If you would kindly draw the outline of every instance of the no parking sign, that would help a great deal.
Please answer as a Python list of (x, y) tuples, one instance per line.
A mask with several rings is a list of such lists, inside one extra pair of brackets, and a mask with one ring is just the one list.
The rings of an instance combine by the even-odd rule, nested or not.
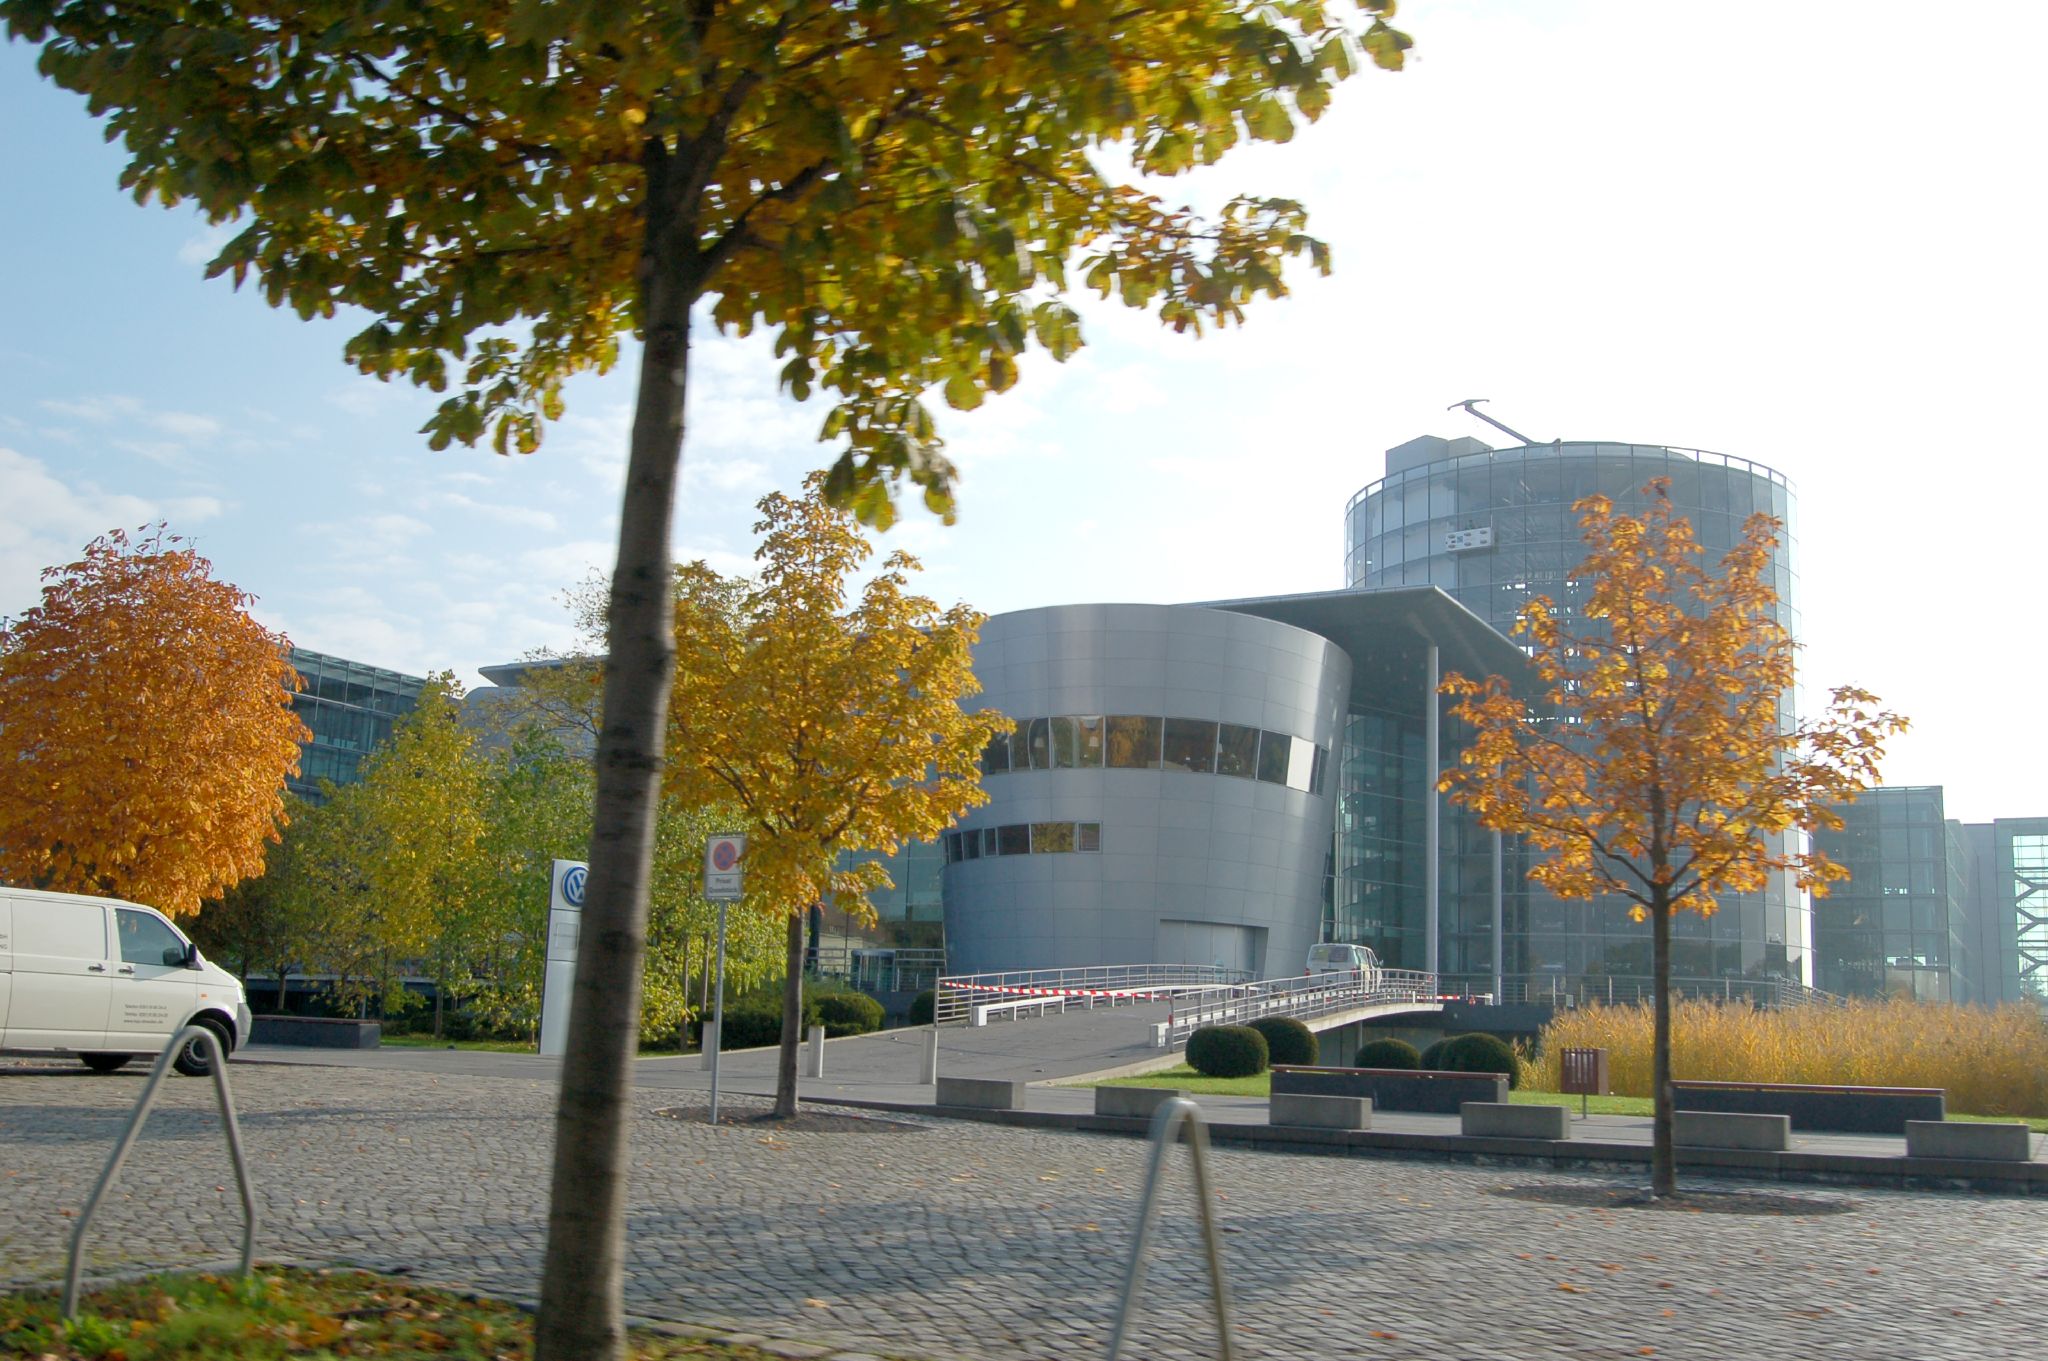
[(707, 901), (738, 901), (742, 896), (742, 873), (740, 862), (744, 852), (746, 839), (743, 834), (714, 834), (707, 838), (704, 868), (704, 896)]

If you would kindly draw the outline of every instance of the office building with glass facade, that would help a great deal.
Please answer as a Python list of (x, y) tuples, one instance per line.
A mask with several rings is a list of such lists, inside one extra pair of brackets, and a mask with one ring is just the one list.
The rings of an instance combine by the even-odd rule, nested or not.
[[(992, 743), (984, 759), (986, 802), (944, 838), (946, 947), (952, 972), (1156, 962), (1213, 964), (1261, 975), (1296, 972), (1325, 931), (1336, 900), (1332, 844), (1341, 784), (1335, 753), (1354, 709), (1419, 718), (1433, 701), (1433, 667), (1520, 675), (1527, 669), (1519, 650), (1439, 591), (1427, 589), (1329, 592), (1178, 606), (1101, 604), (1026, 610), (989, 618), (973, 655), (981, 702), (1015, 719), (1015, 733)], [(1425, 752), (1392, 752), (1397, 785), (1421, 787), (1431, 779)], [(1386, 871), (1416, 887), (1418, 911), (1426, 913), (1435, 885), (1411, 855)]]
[[(1510, 633), (1528, 599), (1543, 594), (1569, 613), (1578, 595), (1570, 574), (1585, 555), (1574, 502), (1599, 493), (1626, 511), (1643, 506), (1642, 488), (1654, 478), (1667, 479), (1674, 508), (1691, 523), (1710, 563), (1737, 543), (1747, 516), (1761, 511), (1783, 522), (1775, 565), (1778, 621), (1797, 637), (1793, 488), (1782, 475), (1762, 465), (1724, 455), (1661, 446), (1569, 441), (1494, 449), (1477, 440), (1422, 437), (1387, 451), (1386, 475), (1355, 494), (1345, 511), (1346, 579), (1353, 587), (1435, 586), (1501, 633)], [(1411, 860), (1424, 854), (1417, 830), (1428, 793), (1415, 779), (1423, 730), (1413, 714), (1355, 708), (1344, 739), (1333, 938), (1373, 945), (1386, 959), (1419, 960), (1425, 949)], [(1621, 899), (1561, 900), (1526, 884), (1527, 863), (1512, 843), (1505, 848), (1505, 972), (1531, 992), (1556, 982), (1650, 974), (1650, 936)], [(1673, 975), (1698, 979), (1780, 974), (1807, 981), (1811, 921), (1789, 876), (1779, 875), (1763, 894), (1730, 896), (1712, 919), (1684, 913), (1675, 924)], [(1491, 959), (1491, 911), (1481, 887), (1492, 882), (1493, 837), (1460, 810), (1443, 812), (1439, 873), (1446, 885), (1437, 943), (1444, 975), (1477, 983)], [(1456, 734), (1444, 726), (1439, 760), (1455, 759)]]
[(319, 784), (323, 779), (339, 786), (354, 782), (363, 756), (390, 736), (397, 719), (412, 710), (426, 680), (295, 647), (288, 658), (303, 680), (303, 687), (293, 700), (294, 708), (312, 735), (302, 747), (299, 774), (287, 781), (288, 792), (313, 801), (320, 800)]
[(2048, 818), (2005, 818), (1961, 828), (1969, 849), (1971, 870), (1968, 895), (1974, 999), (1985, 1004), (2026, 1001), (2048, 1006)]
[(1969, 907), (1970, 854), (1962, 824), (1945, 819), (1942, 787), (1881, 787), (1834, 809), (1844, 826), (1814, 833), (1813, 848), (1850, 872), (1813, 901), (1814, 987), (1847, 996), (1902, 996), (1927, 1001), (1971, 1002), (1977, 993), (1972, 978), (1973, 941)]

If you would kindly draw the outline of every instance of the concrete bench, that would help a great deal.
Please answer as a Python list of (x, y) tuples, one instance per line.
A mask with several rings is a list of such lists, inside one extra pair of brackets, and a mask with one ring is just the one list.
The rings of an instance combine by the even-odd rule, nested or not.
[(1278, 1093), (1269, 1098), (1269, 1125), (1365, 1131), (1371, 1127), (1372, 1100), (1364, 1097), (1330, 1096)]
[(1904, 1126), (1908, 1157), (2025, 1162), (2031, 1160), (2032, 1132), (2026, 1124), (1931, 1121), (1910, 1121)]
[(942, 1076), (937, 1079), (935, 1101), (937, 1105), (980, 1109), (1015, 1110), (1024, 1108), (1027, 1083), (1013, 1081)]
[(1467, 1136), (1551, 1140), (1569, 1139), (1569, 1112), (1565, 1107), (1548, 1105), (1518, 1105), (1488, 1102), (1464, 1102), (1460, 1108), (1461, 1134)]
[(1789, 1148), (1790, 1117), (1779, 1114), (1758, 1114), (1675, 1110), (1673, 1114), (1673, 1139), (1676, 1146), (1737, 1149), (1756, 1151), (1783, 1151)]
[(1094, 1090), (1094, 1113), (1099, 1116), (1151, 1118), (1159, 1106), (1168, 1100), (1189, 1095), (1186, 1090), (1150, 1087), (1097, 1086)]
[(1465, 1102), (1507, 1103), (1509, 1084), (1507, 1076), (1430, 1070), (1397, 1070), (1277, 1065), (1272, 1068), (1270, 1093), (1370, 1098), (1375, 1110), (1455, 1114)]
[(1674, 1106), (1679, 1110), (1786, 1115), (1796, 1129), (1834, 1132), (1903, 1134), (1907, 1121), (1939, 1121), (1945, 1118), (1945, 1089), (1683, 1080), (1673, 1082)]

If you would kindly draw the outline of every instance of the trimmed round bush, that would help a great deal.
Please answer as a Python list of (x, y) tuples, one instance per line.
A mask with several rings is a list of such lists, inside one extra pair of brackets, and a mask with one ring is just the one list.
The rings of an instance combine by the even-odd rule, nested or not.
[(1266, 1040), (1269, 1062), (1274, 1065), (1315, 1065), (1319, 1054), (1318, 1037), (1300, 1020), (1290, 1017), (1266, 1017), (1251, 1022), (1249, 1028), (1258, 1031)]
[(916, 994), (909, 1009), (908, 1024), (914, 1026), (934, 1024), (935, 1018), (935, 990), (927, 989)]
[(1212, 1077), (1243, 1077), (1256, 1075), (1268, 1068), (1269, 1056), (1265, 1037), (1251, 1027), (1233, 1026), (1208, 1026), (1196, 1030), (1189, 1040), (1186, 1053), (1188, 1063), (1201, 1075)]
[(1420, 1052), (1410, 1043), (1396, 1038), (1382, 1038), (1366, 1042), (1357, 1052), (1352, 1065), (1357, 1068), (1415, 1070), (1423, 1066)]
[(720, 1047), (725, 1051), (772, 1046), (780, 1043), (782, 1020), (780, 1002), (750, 1001), (728, 1005), (724, 1013)]
[(1419, 1056), (1419, 1066), (1425, 1070), (1438, 1071), (1443, 1070), (1442, 1058), (1449, 1041), (1449, 1037), (1438, 1040), (1423, 1049)]
[(814, 1006), (817, 1023), (824, 1025), (828, 1037), (863, 1034), (879, 1030), (882, 1026), (884, 1011), (882, 1004), (874, 998), (859, 992), (823, 994), (815, 999)]
[(1499, 1073), (1507, 1075), (1511, 1089), (1517, 1083), (1517, 1067), (1512, 1049), (1506, 1042), (1491, 1034), (1473, 1032), (1446, 1039), (1432, 1049), (1441, 1049), (1434, 1067), (1447, 1071), (1475, 1073)]

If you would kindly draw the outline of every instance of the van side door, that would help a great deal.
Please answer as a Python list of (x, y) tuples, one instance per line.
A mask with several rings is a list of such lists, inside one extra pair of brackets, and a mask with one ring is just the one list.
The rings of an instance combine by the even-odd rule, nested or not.
[(163, 917), (145, 908), (123, 905), (114, 906), (116, 949), (105, 1047), (111, 1052), (143, 1053), (160, 1051), (195, 1008), (197, 973), (185, 967), (186, 942)]
[(111, 991), (107, 909), (100, 904), (28, 896), (11, 898), (14, 966), (5, 1045), (15, 1048), (96, 1051), (104, 1045)]
[(11, 925), (12, 921), (12, 899), (0, 894), (0, 1046), (4, 1046), (9, 1004), (12, 990), (13, 952)]

